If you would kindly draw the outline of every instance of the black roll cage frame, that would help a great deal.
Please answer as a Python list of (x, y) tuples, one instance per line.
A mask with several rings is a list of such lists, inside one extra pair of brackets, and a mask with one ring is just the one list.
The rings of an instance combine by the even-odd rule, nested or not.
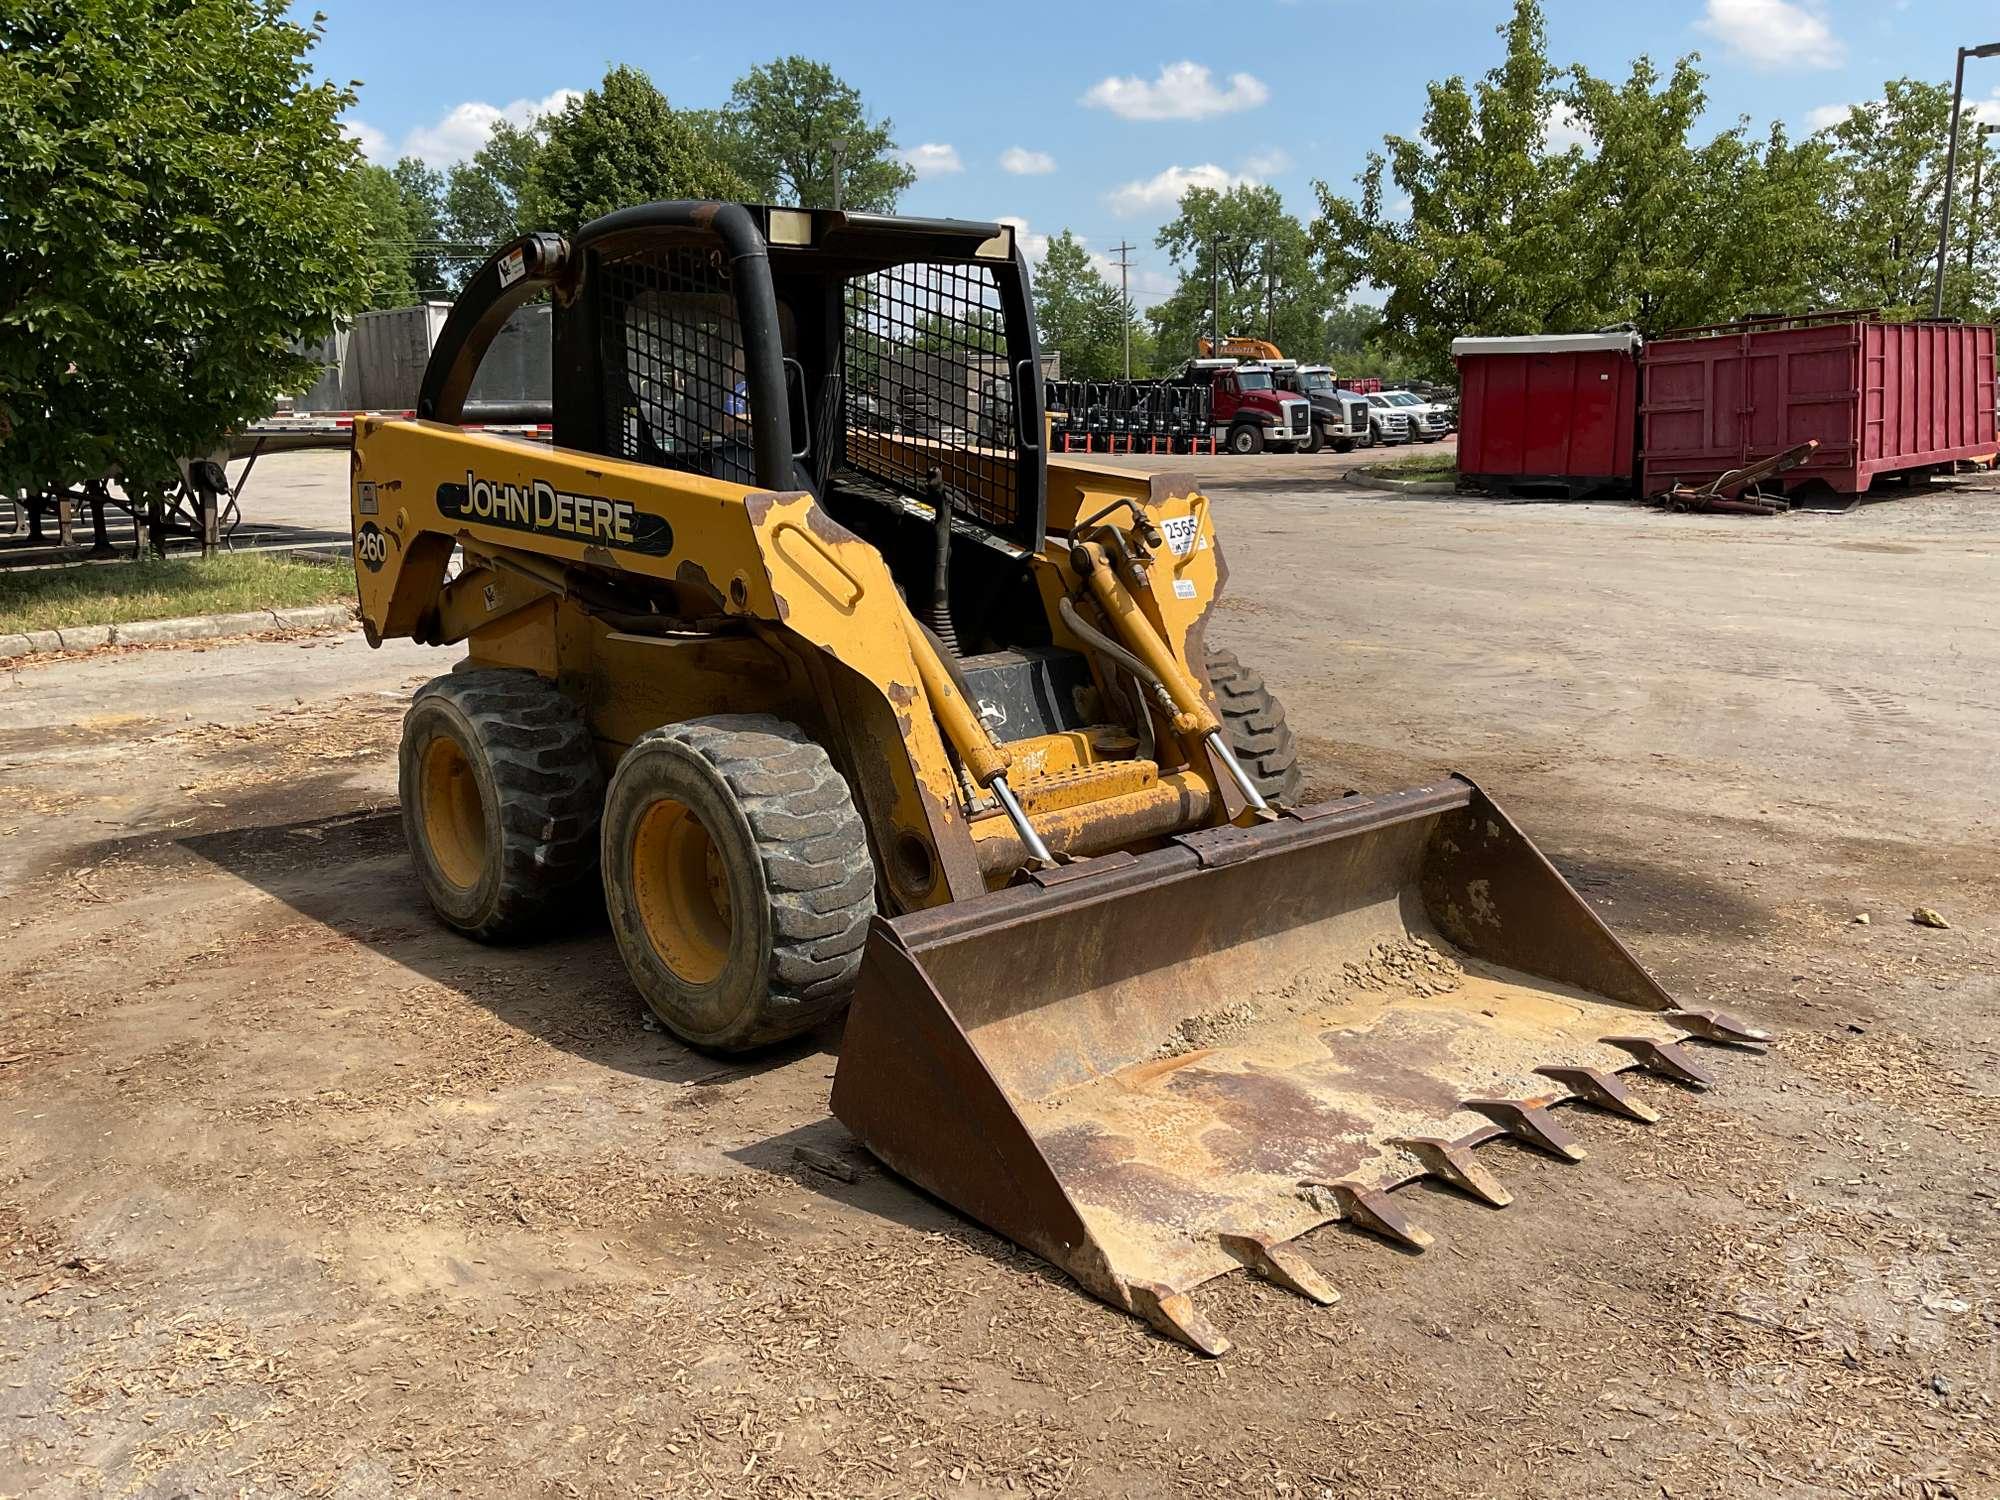
[[(459, 424), (479, 363), (514, 311), (540, 294), (552, 297), (553, 436), (556, 445), (610, 457), (618, 452), (606, 427), (597, 268), (603, 260), (638, 250), (684, 244), (719, 250), (728, 263), (744, 357), (755, 481), (765, 491), (796, 491), (799, 487), (773, 259), (783, 273), (847, 278), (914, 262), (981, 264), (993, 274), (1003, 320), (1015, 420), (1013, 468), (1016, 522), (1000, 532), (1008, 542), (1039, 552), (1046, 524), (1046, 471), (1042, 452), (1045, 399), (1027, 263), (1010, 226), (992, 223), (796, 209), (713, 201), (667, 201), (640, 205), (597, 218), (570, 236), (533, 232), (499, 249), (478, 269), (455, 301), (427, 364), (416, 409), (418, 419)], [(818, 410), (817, 392), (807, 391), (804, 411)]]

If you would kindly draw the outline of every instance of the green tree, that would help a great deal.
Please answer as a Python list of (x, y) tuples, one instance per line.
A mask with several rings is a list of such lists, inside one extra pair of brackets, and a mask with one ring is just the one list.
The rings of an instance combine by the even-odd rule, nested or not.
[[(1315, 184), (1321, 211), (1311, 230), (1321, 264), (1333, 285), (1349, 288), (1371, 283), (1387, 289), (1384, 337), (1391, 348), (1414, 356), (1429, 374), (1449, 370), (1449, 342), (1461, 333), (1509, 334), (1539, 332), (1562, 315), (1577, 286), (1575, 231), (1566, 218), (1572, 178), (1583, 156), (1578, 149), (1550, 150), (1547, 141), (1558, 99), (1538, 0), (1516, 0), (1514, 14), (1500, 30), (1508, 45), (1504, 61), (1472, 86), (1456, 76), (1431, 84), (1419, 138), (1385, 137), (1385, 151), (1371, 154), (1355, 200), (1337, 195), (1322, 181)], [(1390, 198), (1391, 185), (1408, 207)]]
[(844, 208), (889, 213), (916, 176), (896, 155), (890, 120), (870, 121), (859, 93), (824, 64), (794, 54), (754, 67), (734, 84), (728, 106), (706, 119), (724, 156), (748, 186), (749, 194), (765, 201), (804, 206), (831, 207), (835, 201), (835, 170), (840, 173)]
[(451, 261), (435, 246), (444, 238), (444, 175), (415, 157), (404, 157), (398, 161), (392, 172), (400, 197), (405, 228), (411, 241), (407, 271), (419, 298), (452, 289), (456, 284)]
[(211, 452), (230, 428), (268, 412), (276, 394), (304, 377), (311, 366), (291, 352), (295, 341), (319, 338), (365, 299), (370, 231), (356, 179), (356, 150), (337, 122), (352, 92), (313, 79), (307, 58), (319, 29), (287, 21), (285, 0), (12, 0), (0, 17), (0, 271), (0, 491), (94, 480), (115, 466), (129, 495), (156, 498), (177, 479), (177, 459)]
[[(1126, 312), (1120, 292), (1106, 281), (1072, 231), (1065, 229), (1050, 242), (1033, 282), (1040, 345), (1043, 353), (1060, 352), (1064, 377), (1080, 379), (1110, 379), (1123, 375)], [(1143, 349), (1135, 349), (1135, 373), (1144, 368)]]
[(1410, 356), (1389, 350), (1383, 342), (1383, 318), (1381, 308), (1367, 303), (1341, 302), (1330, 310), (1325, 321), (1323, 343), (1318, 356), (1332, 367), (1337, 377), (1375, 376), (1396, 380), (1415, 378), (1423, 373)]
[[(1947, 86), (1903, 78), (1887, 82), (1882, 98), (1855, 107), (1821, 136), (1832, 148), (1837, 177), (1832, 196), (1833, 217), (1848, 248), (1834, 274), (1831, 295), (1843, 306), (1878, 306), (1898, 315), (1928, 313), (1935, 285), (1937, 236), (1942, 207), (1946, 146), (1950, 128), (1951, 96)], [(1965, 270), (1961, 252), (1949, 258), (1946, 282), (1946, 312), (1975, 317), (1992, 310), (1994, 295), (1991, 259), (1969, 276)], [(1953, 217), (1960, 226), (1970, 223), (1970, 170), (1960, 173)], [(1961, 137), (1962, 148), (1974, 135), (1969, 129)], [(1991, 222), (1991, 199), (1981, 211)]]
[(1222, 334), (1268, 338), (1287, 352), (1318, 350), (1322, 325), (1330, 300), (1325, 277), (1316, 269), (1305, 227), (1286, 210), (1275, 187), (1244, 184), (1221, 191), (1192, 187), (1181, 197), (1178, 215), (1158, 231), (1155, 244), (1169, 253), (1181, 276), (1174, 294), (1149, 311), (1160, 359), (1177, 361), (1194, 355), (1198, 338), (1208, 334), (1218, 302)]
[(1777, 124), (1763, 143), (1749, 139), (1747, 120), (1698, 147), (1688, 139), (1706, 104), (1705, 81), (1692, 56), (1683, 58), (1663, 83), (1649, 58), (1640, 57), (1621, 86), (1596, 78), (1582, 67), (1572, 68), (1565, 101), (1593, 148), (1574, 162), (1563, 216), (1573, 228), (1575, 288), (1545, 324), (1556, 332), (1630, 321), (1649, 337), (1675, 327), (1722, 321), (1753, 311), (1801, 311), (1814, 304), (1834, 249), (1821, 203), (1833, 179), (1825, 146), (1809, 142), (1794, 147)]
[(365, 281), (364, 304), (371, 309), (407, 306), (414, 302), (416, 289), (411, 273), (411, 233), (399, 184), (391, 170), (364, 161), (356, 166), (352, 175), (352, 188), (367, 226), (367, 241), (361, 257)]
[(740, 198), (749, 196), (744, 182), (715, 152), (712, 140), (674, 110), (643, 71), (622, 64), (608, 71), (599, 87), (569, 101), (564, 109), (544, 121), (544, 141), (530, 168), (518, 206), (520, 219), (534, 226), (568, 232), (605, 213), (650, 201), (689, 198)]
[(455, 163), (449, 170), (441, 200), (444, 232), (459, 252), (457, 272), (461, 280), (477, 263), (476, 256), (544, 225), (530, 223), (524, 218), (523, 201), (542, 143), (545, 119), (536, 119), (521, 127), (501, 118), (495, 121), (485, 142), (469, 161)]

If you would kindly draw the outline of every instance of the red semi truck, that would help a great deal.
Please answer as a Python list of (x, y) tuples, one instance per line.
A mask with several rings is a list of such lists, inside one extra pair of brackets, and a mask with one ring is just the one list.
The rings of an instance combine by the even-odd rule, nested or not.
[(1182, 376), (1184, 383), (1204, 385), (1211, 391), (1210, 427), (1216, 444), (1235, 454), (1253, 454), (1269, 449), (1287, 451), (1306, 446), (1313, 435), (1312, 405), (1306, 397), (1278, 390), (1269, 369), (1241, 366), (1232, 358), (1198, 358), (1190, 361)]

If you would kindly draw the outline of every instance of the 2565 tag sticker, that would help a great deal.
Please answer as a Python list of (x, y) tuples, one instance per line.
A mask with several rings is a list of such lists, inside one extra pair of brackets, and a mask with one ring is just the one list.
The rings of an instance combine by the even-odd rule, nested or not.
[(1170, 551), (1177, 556), (1189, 556), (1195, 548), (1199, 532), (1199, 520), (1193, 516), (1177, 516), (1164, 519), (1160, 527)]

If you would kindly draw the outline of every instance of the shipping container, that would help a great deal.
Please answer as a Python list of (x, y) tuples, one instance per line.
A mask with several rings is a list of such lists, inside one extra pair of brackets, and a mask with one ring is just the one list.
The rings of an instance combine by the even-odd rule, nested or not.
[(1747, 463), (1816, 439), (1820, 446), (1809, 461), (1764, 485), (1794, 490), (1817, 480), (1840, 494), (1864, 494), (1878, 475), (1924, 472), (1995, 452), (1995, 329), (1944, 322), (1888, 323), (1869, 313), (1839, 312), (1784, 319), (1756, 319), (1695, 330), (1653, 342), (1646, 348), (1642, 443), (1642, 494), (1660, 495), (1677, 483), (1700, 485)]
[(1461, 475), (1493, 493), (1578, 498), (1603, 491), (1628, 492), (1634, 480), (1639, 401), (1639, 336), (1629, 330), (1592, 333), (1460, 338), (1451, 347), (1460, 375), (1458, 467)]

